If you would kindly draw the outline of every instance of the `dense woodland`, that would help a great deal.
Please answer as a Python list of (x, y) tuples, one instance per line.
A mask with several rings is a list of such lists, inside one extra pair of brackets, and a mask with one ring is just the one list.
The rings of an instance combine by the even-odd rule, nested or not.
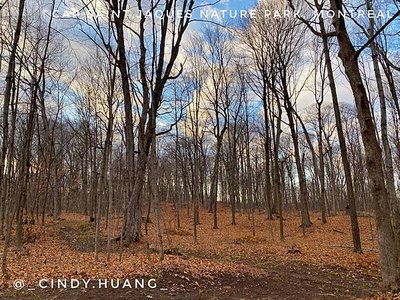
[[(49, 216), (58, 221), (63, 211), (87, 215), (87, 220), (95, 223), (96, 257), (100, 227), (115, 217), (124, 217), (120, 235), (108, 234), (108, 244), (120, 242), (127, 246), (142, 241), (152, 212), (157, 225), (162, 250), (161, 220), (165, 203), (173, 204), (175, 225), (179, 229), (182, 215), (193, 218), (193, 244), (199, 239), (198, 226), (210, 226), (218, 235), (220, 207), (230, 206), (231, 224), (236, 225), (237, 214), (247, 214), (253, 225), (253, 235), (257, 235), (255, 213), (263, 211), (267, 219), (279, 223), (279, 238), (285, 240), (285, 215), (298, 212), (298, 225), (303, 234), (313, 225), (309, 213), (320, 213), (319, 222), (330, 223), (330, 217), (346, 211), (350, 217), (354, 252), (363, 252), (357, 216), (375, 217), (378, 239), (382, 279), (387, 289), (398, 289), (400, 282), (400, 137), (399, 70), (399, 3), (394, 0), (319, 0), (259, 1), (254, 7), (256, 18), (201, 20), (197, 11), (219, 5), (195, 0), (101, 0), (97, 1), (1, 0), (0, 5), (0, 94), (1, 104), (0, 130), (0, 232), (4, 239), (2, 251), (2, 272), (7, 275), (7, 259), (10, 245), (22, 250), (24, 227), (32, 224), (44, 225)], [(391, 11), (390, 16), (365, 18), (342, 16), (353, 10)], [(266, 10), (302, 11), (297, 16), (276, 18), (263, 16)], [(205, 225), (199, 213), (203, 208), (213, 215), (213, 222)], [(71, 7), (80, 8), (79, 15), (61, 15)], [(106, 9), (107, 13), (100, 18), (86, 12)], [(138, 16), (127, 13), (132, 8), (148, 13)], [(156, 11), (162, 11), (163, 19), (157, 16)]]

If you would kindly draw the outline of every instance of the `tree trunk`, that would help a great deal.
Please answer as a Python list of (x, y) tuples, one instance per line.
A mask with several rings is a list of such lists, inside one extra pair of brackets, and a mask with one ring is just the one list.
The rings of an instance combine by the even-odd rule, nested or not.
[[(396, 193), (392, 155), (388, 134), (387, 116), (386, 101), (382, 78), (378, 59), (379, 53), (377, 45), (375, 41), (370, 42), (370, 48), (372, 56), (373, 65), (377, 86), (380, 105), (381, 129), (381, 135), (384, 153), (384, 166), (387, 189), (389, 194), (390, 199), (389, 204), (393, 212), (393, 225), (395, 232), (395, 237), (397, 241), (399, 252), (400, 250), (400, 236), (398, 236), (400, 229), (400, 223), (398, 206)], [(375, 22), (374, 18), (369, 18), (369, 29), (368, 31), (370, 39), (375, 33)], [(370, 0), (366, 0), (366, 9), (373, 10), (372, 5)]]
[(289, 125), (293, 142), (295, 160), (298, 176), (300, 188), (300, 200), (301, 208), (300, 206), (302, 221), (301, 225), (303, 229), (306, 227), (310, 227), (312, 223), (310, 219), (308, 207), (308, 195), (305, 176), (301, 160), (299, 148), (298, 137), (295, 127), (295, 124), (293, 118), (293, 108), (291, 103), (289, 99), (285, 99), (285, 107), (289, 122)]
[(366, 164), (370, 182), (370, 188), (374, 206), (380, 252), (380, 259), (382, 276), (385, 288), (398, 290), (400, 279), (399, 256), (390, 217), (389, 196), (384, 180), (384, 169), (381, 149), (378, 142), (375, 132), (375, 128), (368, 98), (359, 69), (357, 54), (348, 34), (344, 18), (339, 18), (339, 12), (343, 14), (342, 7), (343, 5), (342, 0), (331, 0), (331, 9), (336, 13), (333, 22), (336, 30), (339, 47), (339, 56), (342, 62), (352, 90), (355, 98), (358, 119), (360, 124), (361, 134), (365, 150)]
[(335, 117), (335, 121), (338, 137), (341, 155), (342, 162), (345, 174), (346, 188), (347, 195), (350, 211), (351, 226), (352, 230), (353, 248), (354, 252), (361, 253), (362, 251), (359, 227), (357, 218), (356, 203), (350, 166), (348, 159), (347, 149), (345, 137), (343, 131), (343, 127), (341, 117), (339, 104), (333, 70), (330, 56), (328, 40), (326, 34), (324, 22), (322, 18), (319, 18), (319, 23), (322, 35), (323, 46), (323, 50), (331, 94)]

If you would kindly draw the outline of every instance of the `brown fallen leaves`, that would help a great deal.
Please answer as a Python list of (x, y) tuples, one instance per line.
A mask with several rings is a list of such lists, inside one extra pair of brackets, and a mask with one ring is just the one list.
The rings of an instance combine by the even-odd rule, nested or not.
[[(256, 212), (256, 236), (252, 237), (252, 230), (251, 221), (247, 213), (236, 214), (236, 225), (231, 225), (231, 213), (229, 207), (221, 207), (219, 211), (219, 230), (213, 229), (213, 215), (201, 210), (200, 219), (201, 225), (198, 226), (199, 242), (195, 244), (192, 236), (177, 234), (164, 235), (167, 246), (177, 248), (196, 256), (218, 258), (224, 261), (241, 261), (252, 262), (255, 266), (267, 260), (294, 261), (306, 262), (321, 267), (337, 267), (347, 269), (351, 273), (356, 272), (368, 274), (372, 276), (379, 276), (378, 254), (374, 220), (367, 217), (360, 217), (359, 219), (362, 242), (364, 254), (352, 253), (352, 242), (350, 220), (348, 215), (340, 215), (329, 218), (327, 224), (322, 224), (317, 214), (312, 214), (313, 227), (307, 229), (305, 237), (303, 237), (299, 217), (293, 214), (286, 216), (284, 228), (285, 239), (282, 243), (279, 238), (279, 220), (267, 221), (264, 212)], [(164, 224), (168, 231), (176, 230), (174, 220), (173, 207), (168, 207), (164, 217)], [(184, 209), (181, 213), (181, 232), (193, 232), (192, 220), (186, 216)], [(288, 255), (288, 249), (297, 249), (302, 253), (299, 255)], [(156, 235), (152, 234), (149, 238), (153, 243), (157, 243)], [(151, 232), (155, 232), (153, 224)]]
[[(247, 213), (237, 214), (236, 219), (237, 225), (231, 225), (231, 213), (229, 207), (219, 207), (219, 230), (213, 229), (212, 215), (202, 210), (200, 214), (200, 224), (198, 228), (198, 244), (194, 243), (192, 218), (187, 216), (186, 209), (181, 210), (181, 228), (176, 228), (174, 220), (175, 216), (172, 205), (165, 205), (161, 222), (163, 231), (163, 239), (166, 252), (174, 255), (166, 255), (164, 261), (160, 262), (158, 253), (148, 251), (148, 245), (154, 245), (153, 250), (159, 248), (154, 222), (148, 225), (149, 235), (144, 237), (143, 243), (122, 249), (113, 244), (111, 258), (107, 263), (104, 245), (98, 261), (94, 261), (94, 252), (77, 250), (84, 239), (91, 246), (94, 242), (94, 224), (90, 224), (87, 217), (77, 214), (63, 214), (64, 221), (57, 222), (47, 220), (45, 227), (37, 225), (28, 225), (30, 238), (25, 245), (25, 250), (22, 254), (16, 252), (12, 245), (8, 262), (9, 280), (0, 279), (1, 287), (10, 285), (15, 278), (24, 280), (26, 284), (36, 284), (39, 278), (126, 278), (151, 275), (155, 276), (165, 271), (179, 271), (194, 277), (204, 277), (211, 278), (220, 273), (228, 273), (235, 276), (258, 276), (267, 274), (263, 267), (270, 263), (292, 261), (304, 262), (322, 268), (341, 268), (347, 270), (348, 276), (358, 273), (379, 277), (377, 244), (376, 246), (374, 224), (366, 217), (359, 217), (364, 254), (353, 253), (349, 216), (341, 215), (329, 218), (327, 224), (321, 224), (317, 214), (312, 215), (313, 226), (307, 230), (304, 238), (299, 227), (299, 217), (295, 215), (285, 216), (285, 241), (279, 241), (279, 220), (266, 220), (265, 213), (256, 212), (256, 236), (252, 235), (251, 221)], [(114, 218), (112, 222), (113, 237), (118, 236), (122, 218)], [(103, 220), (101, 230), (104, 244), (107, 230)], [(288, 249), (298, 249), (295, 255), (288, 253)], [(156, 217), (152, 215), (153, 222)]]

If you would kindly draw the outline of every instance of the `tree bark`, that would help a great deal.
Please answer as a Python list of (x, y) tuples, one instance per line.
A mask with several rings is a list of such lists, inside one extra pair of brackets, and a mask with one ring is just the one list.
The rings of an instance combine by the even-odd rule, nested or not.
[(336, 128), (337, 130), (342, 162), (345, 175), (346, 189), (350, 211), (351, 226), (352, 230), (353, 248), (354, 252), (361, 253), (362, 251), (359, 227), (357, 218), (356, 203), (350, 165), (348, 158), (346, 142), (344, 134), (337, 92), (336, 88), (335, 79), (330, 56), (328, 40), (325, 29), (324, 20), (320, 16), (319, 25), (321, 30), (325, 63), (327, 68), (327, 72), (334, 111)]
[(335, 13), (333, 21), (336, 30), (337, 38), (339, 45), (339, 56), (342, 62), (354, 96), (357, 110), (357, 116), (359, 121), (365, 152), (367, 169), (370, 181), (370, 188), (372, 196), (378, 234), (378, 240), (380, 248), (380, 258), (382, 277), (385, 287), (389, 289), (398, 289), (400, 280), (399, 256), (390, 217), (389, 196), (384, 180), (384, 169), (381, 149), (375, 132), (375, 128), (368, 98), (359, 69), (357, 54), (347, 32), (346, 24), (344, 18), (339, 18), (339, 12), (342, 13), (343, 5), (342, 0), (330, 0), (331, 8)]

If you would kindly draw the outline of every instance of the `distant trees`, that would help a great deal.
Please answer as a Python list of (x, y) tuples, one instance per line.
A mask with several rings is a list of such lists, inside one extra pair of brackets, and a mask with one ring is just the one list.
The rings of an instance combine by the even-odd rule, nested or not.
[[(310, 30), (317, 38), (322, 40), (322, 52), (323, 54), (321, 58), (323, 61), (326, 68), (326, 76), (323, 75), (322, 82), (326, 81), (323, 77), (327, 77), (334, 111), (341, 156), (344, 172), (346, 184), (347, 202), (349, 206), (352, 229), (353, 243), (355, 252), (362, 252), (359, 228), (357, 218), (356, 206), (353, 183), (347, 151), (346, 141), (344, 136), (337, 92), (329, 45), (329, 40), (331, 33), (327, 31), (326, 26), (327, 26), (323, 16), (323, 2), (313, 1), (315, 2), (310, 5), (315, 7), (315, 11), (319, 12), (318, 18), (316, 22), (319, 28)], [(321, 153), (322, 137), (322, 131), (319, 134), (319, 147), (320, 155), (324, 155)], [(313, 28), (310, 20), (301, 19), (309, 28)], [(321, 193), (322, 193), (324, 186), (324, 178), (320, 177)], [(323, 166), (321, 166), (322, 161), (320, 156), (320, 175), (323, 176)], [(319, 117), (320, 115), (321, 104), (317, 103)], [(294, 7), (293, 1), (289, 1), (289, 4)], [(321, 98), (323, 96), (323, 86), (321, 86), (322, 92)], [(331, 174), (334, 170), (331, 167)], [(318, 127), (321, 129), (321, 123)]]
[[(272, 222), (279, 217), (280, 239), (284, 240), (284, 216), (293, 211), (299, 214), (304, 235), (311, 224), (310, 211), (320, 213), (322, 223), (329, 222), (329, 216), (349, 207), (354, 252), (362, 252), (357, 213), (374, 209), (377, 224), (383, 278), (387, 287), (397, 288), (399, 280), (399, 228), (398, 177), (400, 170), (400, 107), (398, 99), (398, 53), (389, 45), (388, 23), (380, 24), (371, 19), (351, 30), (347, 18), (312, 18), (311, 9), (322, 11), (329, 9), (339, 14), (346, 8), (341, 0), (303, 2), (291, 1), (261, 1), (254, 7), (258, 16), (231, 27), (207, 24), (195, 33), (189, 34), (190, 14), (195, 7), (195, 0), (142, 1), (112, 0), (83, 3), (93, 10), (107, 8), (110, 13), (104, 21), (92, 16), (72, 20), (90, 45), (87, 52), (68, 46), (67, 38), (58, 31), (52, 14), (31, 16), (26, 14), (27, 9), (38, 10), (41, 3), (20, 1), (16, 3), (6, 2), (1, 10), (0, 64), (1, 88), (0, 219), (1, 233), (5, 235), (2, 269), (6, 275), (7, 253), (14, 231), (17, 250), (23, 250), (24, 227), (36, 222), (44, 225), (47, 216), (57, 221), (64, 210), (84, 213), (95, 225), (94, 251), (96, 258), (101, 249), (101, 225), (107, 226), (107, 249), (109, 258), (113, 241), (120, 240), (128, 245), (142, 240), (142, 222), (147, 222), (151, 212), (156, 212), (161, 260), (163, 256), (162, 202), (172, 202), (175, 209), (175, 227), (180, 228), (182, 212), (193, 217), (193, 239), (198, 242), (199, 225), (219, 228), (218, 207), (222, 204), (230, 205), (232, 226), (238, 222), (237, 213), (244, 213), (252, 222), (252, 234), (257, 235), (256, 211), (264, 208), (272, 239), (274, 235)], [(263, 18), (263, 11), (301, 7), (306, 4), (304, 15), (299, 18)], [(344, 103), (340, 93), (343, 77), (335, 66), (340, 59), (355, 99), (355, 106)], [(123, 215), (124, 220), (120, 235), (112, 238), (113, 215)], [(213, 224), (202, 224), (200, 217), (201, 206), (213, 214)], [(148, 12), (135, 19), (124, 11), (132, 7)], [(353, 29), (363, 33), (357, 37), (363, 42), (358, 51), (354, 45)], [(372, 65), (372, 74), (360, 72), (361, 63)], [(365, 0), (365, 8), (374, 9), (373, 2)], [(82, 51), (76, 58), (70, 55), (72, 51)], [(4, 8), (11, 13), (9, 17), (3, 16)], [(53, 0), (50, 11), (56, 8)]]
[(210, 207), (213, 212), (214, 218), (214, 229), (218, 229), (217, 215), (218, 189), (220, 166), (221, 157), (224, 135), (228, 128), (228, 124), (229, 110), (234, 97), (232, 92), (232, 88), (234, 77), (233, 70), (228, 66), (232, 65), (233, 57), (233, 51), (230, 44), (230, 38), (228, 33), (224, 32), (219, 28), (214, 29), (208, 28), (203, 35), (204, 43), (201, 50), (203, 60), (202, 61), (207, 67), (207, 78), (202, 91), (201, 91), (207, 106), (211, 107), (207, 110), (210, 115), (210, 130), (216, 140), (214, 162), (210, 185)]
[[(266, 196), (269, 212), (269, 218), (272, 218), (271, 189), (269, 177), (271, 161), (270, 151), (272, 147), (271, 134), (271, 127), (275, 127), (269, 118), (271, 112), (274, 117), (273, 102), (276, 101), (278, 107), (278, 130), (280, 131), (280, 125), (283, 109), (286, 113), (288, 124), (293, 141), (294, 156), (300, 189), (300, 196), (302, 224), (305, 228), (311, 225), (308, 208), (308, 193), (305, 175), (300, 152), (295, 111), (297, 93), (301, 90), (298, 76), (301, 71), (299, 67), (303, 56), (301, 49), (304, 45), (303, 28), (297, 19), (291, 18), (273, 18), (265, 19), (261, 17), (250, 21), (248, 25), (243, 30), (243, 42), (248, 45), (253, 62), (257, 67), (257, 74), (253, 77), (251, 85), (263, 103), (265, 139), (265, 158), (267, 179), (266, 186)], [(264, 11), (268, 9), (277, 10), (285, 8), (286, 4), (275, 2), (269, 3), (261, 1), (258, 6), (259, 15), (263, 15)], [(273, 175), (279, 177), (279, 173), (277, 168), (278, 173)], [(279, 139), (273, 142), (279, 144)], [(280, 132), (276, 137), (280, 137)]]
[[(386, 103), (379, 66), (376, 40), (378, 34), (394, 20), (395, 16), (387, 21), (382, 27), (375, 31), (375, 23), (373, 18), (369, 18), (369, 29), (365, 30), (368, 41), (356, 51), (349, 33), (346, 20), (343, 15), (346, 8), (342, 0), (333, 0), (328, 3), (315, 1), (307, 4), (320, 12), (327, 8), (331, 10), (334, 14), (332, 22), (333, 27), (332, 31), (326, 29), (326, 22), (320, 14), (318, 21), (320, 32), (312, 25), (315, 20), (299, 17), (306, 24), (310, 31), (322, 39), (324, 56), (334, 109), (343, 165), (345, 173), (348, 201), (351, 215), (354, 251), (361, 252), (361, 245), (357, 220), (355, 196), (346, 143), (344, 137), (330, 54), (328, 42), (328, 37), (335, 37), (339, 45), (338, 55), (342, 63), (354, 96), (359, 124), (365, 152), (365, 165), (368, 172), (370, 190), (375, 212), (380, 250), (383, 282), (389, 289), (397, 289), (399, 281), (399, 249), (395, 236), (391, 219), (391, 208), (396, 216), (397, 204), (390, 206), (393, 201), (394, 188), (392, 176), (391, 150), (387, 138), (387, 120)], [(374, 117), (372, 113), (371, 104), (361, 74), (358, 60), (361, 52), (368, 47), (371, 51), (373, 68), (377, 84), (378, 96), (380, 103), (380, 113), (382, 142), (386, 161), (384, 161), (380, 145), (376, 134)], [(372, 10), (371, 2), (367, 0), (365, 3), (368, 10)], [(300, 4), (289, 1), (289, 5), (294, 9)], [(397, 221), (394, 221), (394, 228), (396, 228)]]
[[(1, 187), (3, 191), (9, 189), (6, 185), (7, 181), (5, 175), (6, 164), (7, 151), (10, 151), (9, 146), (10, 137), (9, 132), (9, 110), (12, 98), (12, 88), (16, 83), (16, 61), (17, 51), (22, 29), (22, 23), (25, 4), (25, 0), (20, 0), (18, 6), (18, 12), (16, 24), (13, 34), (6, 76), (6, 84), (4, 89), (3, 106), (3, 133), (2, 148), (0, 163), (0, 171)], [(19, 198), (13, 203), (9, 201), (6, 202), (7, 194), (3, 192), (1, 201), (2, 205), (1, 215), (6, 217), (6, 223), (7, 229), (2, 258), (2, 271), (5, 276), (7, 272), (6, 266), (7, 262), (7, 255), (14, 216), (17, 210), (19, 217), (18, 222), (23, 219), (22, 218), (20, 207), (21, 203)], [(21, 176), (21, 189), (25, 186), (25, 179), (28, 175), (26, 171), (26, 167), (29, 162), (29, 157), (26, 156), (21, 168), (25, 170), (25, 176)], [(34, 113), (36, 97), (34, 93), (32, 96), (31, 110), (32, 114)], [(20, 190), (20, 196), (22, 197), (26, 196), (26, 191)], [(3, 230), (3, 216), (2, 218), (2, 232)], [(31, 125), (33, 122), (32, 117), (30, 121)], [(30, 152), (30, 147), (26, 150)], [(21, 224), (17, 227), (21, 229)], [(34, 130), (32, 128), (29, 134)], [(15, 131), (12, 127), (11, 131)], [(13, 135), (10, 139), (14, 139)], [(31, 154), (26, 152), (26, 155)], [(30, 141), (25, 142), (30, 143)]]
[[(141, 104), (137, 132), (138, 156), (134, 174), (132, 193), (129, 198), (128, 207), (125, 221), (123, 238), (129, 243), (140, 239), (141, 231), (141, 205), (140, 201), (145, 178), (147, 162), (151, 144), (156, 134), (158, 112), (164, 99), (163, 95), (166, 85), (169, 81), (178, 77), (183, 69), (176, 69), (176, 62), (184, 34), (189, 24), (188, 11), (193, 10), (194, 0), (168, 0), (163, 3), (152, 3), (149, 8), (153, 13), (149, 19), (142, 13), (138, 30), (132, 29), (132, 33), (138, 38), (139, 46), (139, 55), (138, 59), (139, 67), (139, 80), (141, 93), (140, 98), (135, 101)], [(119, 46), (120, 56), (125, 49), (123, 42), (124, 38), (120, 35), (117, 42)], [(158, 20), (153, 12), (157, 9), (162, 9), (164, 17)], [(123, 31), (123, 13), (116, 23), (118, 33), (118, 26)], [(144, 11), (145, 2), (137, 1), (138, 9)], [(148, 23), (152, 32), (151, 36), (146, 35)], [(113, 10), (121, 9), (115, 0)], [(147, 61), (149, 56), (153, 62), (149, 65)], [(124, 1), (123, 9), (128, 1)], [(134, 151), (127, 154), (133, 156)], [(120, 76), (125, 78), (123, 71)], [(174, 14), (174, 18), (167, 17)], [(121, 66), (124, 62), (118, 61)], [(129, 106), (124, 110), (130, 110)], [(151, 45), (148, 51), (147, 46)], [(126, 134), (131, 135), (130, 131)]]
[[(146, 178), (147, 166), (151, 145), (156, 135), (157, 119), (161, 105), (164, 99), (163, 93), (168, 82), (180, 76), (183, 66), (177, 67), (176, 61), (180, 50), (182, 39), (190, 21), (189, 14), (194, 5), (194, 0), (168, 0), (162, 3), (154, 2), (137, 1), (135, 6), (139, 11), (148, 12), (140, 15), (138, 23), (126, 18), (126, 12), (128, 8), (128, 1), (109, 0), (102, 4), (113, 12), (109, 14), (109, 29), (102, 27), (96, 19), (87, 21), (89, 28), (95, 28), (100, 44), (93, 39), (97, 46), (109, 53), (116, 62), (119, 70), (124, 101), (126, 154), (127, 190), (127, 200), (122, 237), (126, 244), (140, 240), (142, 235), (141, 230), (142, 215), (141, 208), (142, 204), (141, 199)], [(138, 48), (133, 55), (128, 51), (127, 40), (132, 41)], [(90, 4), (93, 10), (100, 9), (93, 4)], [(162, 15), (158, 17), (157, 11), (161, 11)], [(135, 65), (135, 70), (131, 70), (131, 65)], [(136, 119), (137, 124), (133, 125)]]

